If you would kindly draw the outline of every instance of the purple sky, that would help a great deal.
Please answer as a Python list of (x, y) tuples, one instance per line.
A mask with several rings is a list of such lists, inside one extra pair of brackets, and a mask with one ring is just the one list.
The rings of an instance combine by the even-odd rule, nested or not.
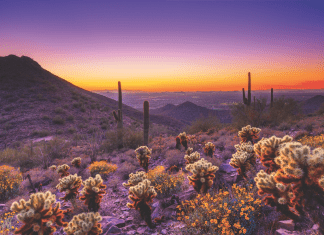
[(199, 1), (171, 1), (159, 0), (141, 1), (137, 0), (125, 1), (121, 0), (107, 1), (32, 1), (0, 0), (0, 57), (11, 54), (28, 56), (35, 60), (44, 68), (76, 85), (89, 90), (116, 89), (119, 80), (125, 89), (153, 91), (237, 90), (247, 86), (247, 73), (251, 71), (253, 84), (252, 89), (286, 89), (307, 82), (321, 85), (312, 88), (324, 88), (324, 4), (319, 1), (287, 1), (283, 0), (267, 1)]

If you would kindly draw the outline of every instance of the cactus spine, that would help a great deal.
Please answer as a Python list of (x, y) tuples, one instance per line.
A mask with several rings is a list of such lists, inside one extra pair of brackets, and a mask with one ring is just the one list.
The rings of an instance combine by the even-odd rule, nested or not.
[(148, 136), (149, 130), (149, 103), (148, 101), (144, 101), (144, 146), (148, 146), (148, 138), (149, 134)]
[(249, 71), (248, 76), (248, 98), (245, 97), (245, 93), (244, 88), (242, 88), (243, 94), (243, 103), (248, 106), (250, 106), (251, 102), (251, 75)]
[(273, 88), (271, 88), (271, 102), (270, 107), (273, 107)]
[(118, 145), (118, 149), (123, 148), (123, 132), (122, 134), (123, 129), (122, 112), (122, 99), (121, 84), (119, 80), (118, 82), (118, 91), (119, 95), (118, 100), (118, 115), (115, 110), (114, 112), (113, 110), (113, 115), (115, 119), (117, 122), (117, 131)]

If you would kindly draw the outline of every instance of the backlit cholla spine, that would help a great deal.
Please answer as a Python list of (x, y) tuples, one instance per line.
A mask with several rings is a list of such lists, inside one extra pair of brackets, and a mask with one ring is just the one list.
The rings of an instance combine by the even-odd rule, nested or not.
[(100, 175), (98, 173), (95, 178), (90, 177), (86, 180), (81, 183), (84, 187), (81, 192), (82, 196), (78, 198), (81, 200), (85, 200), (84, 204), (88, 206), (89, 211), (93, 211), (96, 212), (98, 211), (100, 207), (100, 203), (103, 196), (103, 195), (107, 193), (102, 189), (106, 189), (106, 185), (102, 185), (103, 181)]
[(255, 141), (253, 141), (259, 138), (259, 136), (258, 135), (261, 130), (261, 129), (254, 127), (249, 126), (251, 125), (247, 125), (247, 126), (242, 128), (242, 130), (238, 132), (238, 136), (240, 137), (241, 141), (241, 143), (246, 143), (250, 141), (253, 145)]
[(98, 222), (102, 220), (102, 218), (98, 212), (95, 213), (91, 212), (89, 213), (85, 213), (79, 214), (74, 216), (72, 220), (69, 222), (67, 227), (63, 229), (67, 234), (68, 235), (98, 235), (102, 233), (101, 224)]
[(136, 186), (139, 183), (148, 178), (147, 174), (143, 171), (138, 171), (134, 174), (135, 173), (131, 173), (129, 176), (129, 179), (127, 183), (123, 183), (123, 186), (126, 187)]
[(70, 167), (68, 165), (64, 164), (57, 167), (57, 173), (61, 174), (60, 177), (64, 177), (69, 175), (70, 173), (66, 171), (70, 169)]
[(141, 182), (140, 182), (135, 186), (130, 187), (129, 190), (129, 199), (133, 201), (133, 203), (127, 203), (127, 207), (129, 208), (138, 210), (140, 212), (141, 218), (145, 220), (146, 224), (151, 228), (155, 227), (154, 226), (151, 219), (151, 206), (148, 204), (153, 202), (153, 197), (154, 199), (157, 195), (157, 194), (153, 186), (150, 186), (151, 182), (150, 180), (146, 179), (145, 179)]
[(197, 193), (206, 193), (213, 183), (213, 180), (215, 177), (214, 173), (219, 169), (217, 166), (213, 166), (212, 163), (208, 162), (203, 158), (198, 161), (192, 164), (190, 164), (186, 166), (186, 170), (190, 171), (193, 175), (191, 176), (186, 176), (189, 180), (189, 184), (193, 185), (193, 186)]
[(237, 168), (238, 175), (242, 176), (243, 178), (247, 178), (247, 173), (256, 163), (256, 159), (254, 151), (254, 148), (250, 141), (247, 143), (243, 143), (239, 145), (235, 145), (235, 147), (237, 151), (236, 153), (232, 155), (232, 160), (228, 163), (235, 168)]
[(81, 158), (79, 157), (75, 158), (71, 161), (71, 163), (72, 165), (78, 168), (80, 167), (81, 163)]
[(207, 156), (212, 157), (215, 151), (215, 145), (211, 142), (207, 142), (204, 147), (204, 152)]
[(152, 149), (150, 149), (146, 146), (141, 146), (135, 150), (136, 156), (141, 166), (144, 168), (145, 172), (149, 171), (148, 170), (149, 160), (151, 157)]
[(53, 205), (56, 201), (56, 196), (49, 191), (45, 192), (47, 193), (40, 192), (30, 195), (30, 199), (26, 202), (23, 198), (18, 202), (13, 202), (10, 208), (10, 210), (17, 213), (17, 219), (23, 223), (22, 227), (15, 231), (15, 234), (35, 234), (33, 233), (52, 235), (56, 230), (54, 223), (55, 223), (59, 226), (67, 227), (67, 223), (62, 221), (66, 212), (60, 209), (60, 205), (59, 201), (53, 208)]
[(195, 152), (190, 154), (191, 155), (185, 155), (184, 159), (186, 160), (186, 164), (189, 165), (187, 164), (192, 164), (198, 161), (199, 159), (200, 161), (200, 153), (196, 151)]

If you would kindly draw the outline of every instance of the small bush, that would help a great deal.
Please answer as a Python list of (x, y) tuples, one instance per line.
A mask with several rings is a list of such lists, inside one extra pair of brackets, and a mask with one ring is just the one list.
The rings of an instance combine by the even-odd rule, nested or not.
[(76, 108), (80, 108), (82, 104), (80, 103), (73, 103), (73, 107)]
[(42, 118), (44, 120), (49, 120), (51, 118), (47, 115), (43, 115)]
[(311, 132), (313, 131), (313, 124), (311, 123), (309, 124), (307, 124), (305, 128), (306, 131)]
[(63, 130), (59, 129), (60, 130), (56, 130), (56, 134), (59, 135), (63, 134), (65, 132)]
[(46, 130), (39, 130), (41, 131), (37, 131), (39, 132), (37, 133), (39, 137), (45, 137), (50, 135), (50, 131)]
[(201, 131), (203, 132), (207, 132), (209, 129), (214, 128), (218, 129), (221, 128), (221, 124), (219, 120), (216, 116), (212, 116), (210, 115), (207, 117), (202, 117), (194, 121), (190, 126), (186, 127), (185, 132), (189, 134), (193, 134), (197, 133)]
[(15, 197), (19, 192), (19, 187), (22, 181), (22, 176), (20, 172), (20, 169), (17, 170), (13, 167), (5, 165), (1, 166), (0, 167), (0, 195), (1, 201), (7, 200)]
[(135, 149), (143, 145), (143, 141), (144, 139), (143, 135), (143, 131), (137, 131), (130, 129), (126, 129), (123, 134), (123, 141), (124, 147), (128, 148)]
[(162, 166), (158, 166), (152, 170), (148, 170), (148, 178), (151, 182), (151, 184), (155, 189), (157, 193), (158, 193), (157, 198), (163, 198), (173, 196), (171, 195), (179, 192), (182, 191), (182, 185), (185, 179), (185, 175), (181, 170), (178, 174), (170, 175), (169, 174), (164, 172), (165, 168)]
[(166, 163), (168, 167), (174, 166), (175, 165), (180, 168), (185, 165), (184, 153), (177, 149), (172, 149), (174, 150), (168, 150), (165, 154)]
[(96, 174), (99, 174), (104, 178), (109, 174), (116, 171), (117, 169), (117, 165), (110, 164), (105, 161), (99, 161), (101, 162), (95, 161), (90, 165), (88, 169), (89, 169), (92, 177), (95, 177)]
[(54, 111), (55, 113), (60, 114), (65, 114), (65, 111), (60, 107), (56, 107)]
[(66, 119), (68, 121), (74, 121), (74, 116), (73, 115), (69, 115)]
[(53, 118), (53, 123), (56, 124), (60, 124), (61, 125), (65, 123), (65, 122), (64, 118), (63, 120), (61, 116), (58, 115)]
[(68, 133), (72, 134), (76, 132), (76, 129), (72, 127), (71, 126), (68, 130)]
[(256, 198), (255, 193), (252, 185), (247, 186), (248, 190), (243, 187), (237, 187), (235, 183), (230, 192), (221, 190), (217, 195), (215, 192), (209, 193), (203, 196), (199, 194), (196, 199), (184, 202), (178, 206), (177, 220), (183, 221), (187, 226), (181, 229), (182, 234), (254, 234), (257, 230), (257, 220), (261, 213), (261, 200)]

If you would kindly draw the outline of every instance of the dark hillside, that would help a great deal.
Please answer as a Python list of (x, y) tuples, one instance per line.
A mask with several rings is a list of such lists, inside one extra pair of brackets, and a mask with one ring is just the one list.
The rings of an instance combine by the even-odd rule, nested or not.
[[(71, 137), (76, 133), (88, 135), (97, 130), (113, 130), (117, 127), (111, 111), (118, 109), (118, 102), (112, 99), (84, 90), (57, 76), (42, 68), (37, 62), (26, 56), (18, 57), (14, 55), (10, 55), (5, 57), (0, 57), (0, 148), (18, 141), (50, 135), (58, 135)], [(123, 105), (123, 110), (124, 126), (127, 127), (133, 125), (142, 128), (143, 113), (127, 105)], [(150, 115), (151, 127), (157, 124), (164, 125), (167, 129), (178, 131), (184, 124), (181, 122), (168, 117), (162, 116)]]

